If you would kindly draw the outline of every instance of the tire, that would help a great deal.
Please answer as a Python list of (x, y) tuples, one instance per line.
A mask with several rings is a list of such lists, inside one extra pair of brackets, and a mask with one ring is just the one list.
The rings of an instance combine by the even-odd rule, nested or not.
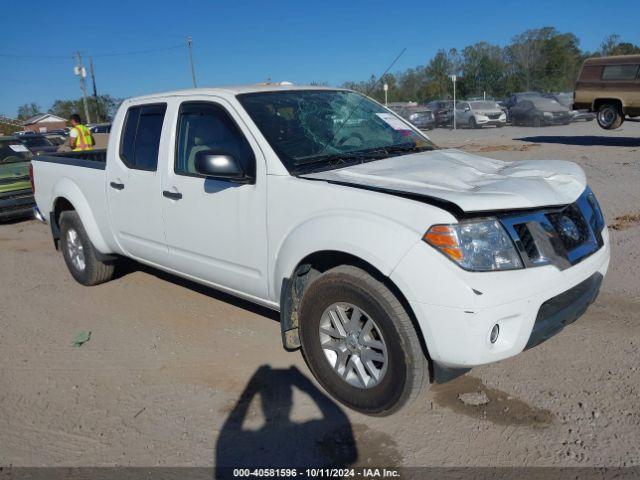
[(536, 116), (532, 121), (532, 125), (535, 127), (541, 127), (543, 124), (542, 120), (540, 117)]
[(106, 263), (98, 260), (95, 248), (91, 242), (76, 211), (64, 211), (60, 218), (60, 245), (66, 265), (75, 280), (85, 286), (91, 286), (106, 282), (112, 278), (115, 266), (112, 262)]
[(468, 128), (472, 129), (476, 129), (479, 128), (475, 119), (476, 118), (472, 116), (468, 121)]
[[(360, 268), (345, 265), (333, 268), (320, 275), (307, 287), (300, 306), (299, 330), (304, 358), (316, 379), (333, 397), (348, 407), (365, 414), (379, 416), (390, 415), (417, 398), (429, 383), (428, 362), (413, 324), (409, 315), (395, 295), (381, 282)], [(360, 329), (359, 335), (349, 335), (356, 307), (360, 314), (355, 322)], [(363, 373), (357, 376), (357, 361)], [(345, 322), (340, 322), (339, 317), (345, 318)], [(332, 345), (328, 350), (322, 346)]]
[(600, 106), (597, 113), (597, 120), (600, 127), (607, 130), (611, 130), (619, 128), (622, 124), (624, 120), (624, 117), (620, 109), (619, 105), (612, 103), (608, 103)]

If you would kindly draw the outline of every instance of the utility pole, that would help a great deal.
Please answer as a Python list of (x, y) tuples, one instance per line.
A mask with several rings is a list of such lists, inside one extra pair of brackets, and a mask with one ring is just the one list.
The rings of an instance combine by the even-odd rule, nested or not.
[(187, 43), (189, 54), (189, 58), (191, 71), (193, 87), (195, 88), (197, 87), (196, 80), (194, 65), (192, 51), (192, 36), (188, 36), (187, 39)]
[(456, 117), (457, 119), (456, 112), (456, 86), (457, 76), (454, 74), (450, 76), (450, 77), (453, 83), (453, 129), (456, 130)]
[(93, 60), (90, 58), (90, 73), (92, 81), (93, 91), (93, 95), (96, 107), (96, 116), (97, 114), (96, 122), (100, 122), (103, 117), (98, 97), (96, 86), (95, 76), (93, 64)]
[(83, 103), (85, 114), (85, 119), (86, 123), (91, 123), (88, 106), (87, 99), (87, 94), (85, 82), (86, 74), (86, 70), (82, 64), (82, 60), (81, 55), (79, 51), (76, 52), (77, 60), (78, 64), (74, 69), (74, 73), (79, 77), (80, 81), (80, 87), (82, 91), (83, 95)]

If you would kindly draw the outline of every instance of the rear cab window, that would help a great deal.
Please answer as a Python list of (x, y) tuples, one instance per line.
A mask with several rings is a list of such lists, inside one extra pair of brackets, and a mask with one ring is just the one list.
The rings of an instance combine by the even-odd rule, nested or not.
[(124, 123), (120, 148), (120, 157), (123, 163), (131, 169), (150, 171), (156, 171), (157, 167), (160, 139), (167, 106), (166, 103), (135, 106), (128, 109)]

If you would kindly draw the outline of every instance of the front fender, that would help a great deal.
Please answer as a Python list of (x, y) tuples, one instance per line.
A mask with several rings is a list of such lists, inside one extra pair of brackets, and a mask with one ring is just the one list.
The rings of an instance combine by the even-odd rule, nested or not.
[(420, 240), (420, 233), (389, 218), (358, 211), (346, 211), (342, 210), (325, 212), (297, 225), (282, 238), (276, 249), (271, 290), (274, 299), (279, 299), (283, 279), (290, 278), (295, 269), (304, 258), (312, 254), (323, 251), (335, 251), (352, 255), (370, 264), (386, 276), (390, 275), (395, 267), (414, 244)]
[(80, 188), (73, 182), (67, 178), (62, 178), (54, 186), (51, 197), (53, 199), (49, 211), (53, 212), (57, 201), (62, 198), (71, 203), (78, 214), (87, 233), (92, 243), (97, 250), (102, 253), (112, 253), (106, 242), (99, 228), (94, 215), (84, 194)]

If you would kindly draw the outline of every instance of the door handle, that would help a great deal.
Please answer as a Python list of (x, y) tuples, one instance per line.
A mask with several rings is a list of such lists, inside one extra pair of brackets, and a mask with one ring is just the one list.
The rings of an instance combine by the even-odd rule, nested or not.
[(110, 187), (115, 189), (118, 190), (123, 190), (125, 187), (124, 183), (110, 182)]
[(178, 200), (182, 199), (182, 194), (178, 192), (174, 192), (165, 190), (164, 192), (163, 190), (163, 196), (170, 199), (174, 200)]

